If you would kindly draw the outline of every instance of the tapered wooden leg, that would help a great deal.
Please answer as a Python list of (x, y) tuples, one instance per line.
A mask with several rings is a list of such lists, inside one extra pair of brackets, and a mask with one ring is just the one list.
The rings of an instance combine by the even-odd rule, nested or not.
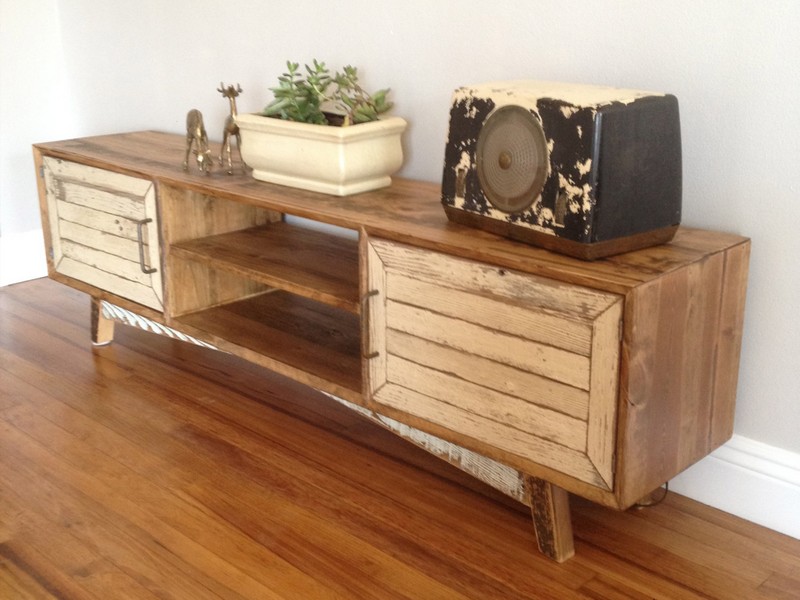
[(538, 478), (532, 477), (527, 477), (526, 484), (530, 492), (532, 516), (539, 549), (546, 556), (559, 563), (565, 561), (574, 555), (574, 548), (568, 494), (565, 490)]
[(114, 332), (114, 321), (105, 317), (102, 312), (102, 301), (98, 298), (91, 298), (91, 333), (93, 345), (100, 346), (109, 344), (113, 340)]

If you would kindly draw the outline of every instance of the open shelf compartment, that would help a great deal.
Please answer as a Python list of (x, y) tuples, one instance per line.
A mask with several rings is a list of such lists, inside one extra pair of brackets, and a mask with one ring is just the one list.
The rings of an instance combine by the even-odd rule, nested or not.
[(179, 242), (170, 247), (170, 257), (203, 264), (207, 266), (357, 314), (359, 310), (358, 283), (358, 245), (356, 240), (284, 222), (276, 222), (261, 226)]
[(173, 326), (213, 344), (219, 348), (325, 391), (361, 404), (360, 324), (358, 316), (344, 310), (317, 302), (285, 291), (275, 290), (244, 299), (194, 312), (173, 320)]

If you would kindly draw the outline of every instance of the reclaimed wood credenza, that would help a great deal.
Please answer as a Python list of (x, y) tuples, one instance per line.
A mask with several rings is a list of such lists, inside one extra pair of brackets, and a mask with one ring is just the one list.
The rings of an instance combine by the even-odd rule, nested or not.
[(50, 277), (91, 295), (93, 343), (111, 342), (114, 322), (133, 324), (229, 352), (316, 388), (531, 507), (539, 549), (560, 562), (573, 554), (568, 492), (617, 509), (628, 508), (730, 438), (732, 432), (750, 243), (745, 237), (682, 227), (671, 243), (587, 263), (448, 222), (439, 202), (439, 185), (399, 179), (385, 189), (342, 198), (257, 182), (245, 174), (182, 172), (183, 136), (152, 132), (136, 132), (34, 145)]

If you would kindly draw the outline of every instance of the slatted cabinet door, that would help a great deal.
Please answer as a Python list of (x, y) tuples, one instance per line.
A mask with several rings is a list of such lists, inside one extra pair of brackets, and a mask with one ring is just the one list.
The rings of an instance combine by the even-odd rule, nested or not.
[(366, 302), (368, 317), (365, 335), (365, 392), (370, 408), (534, 475), (550, 475), (554, 471), (603, 490), (612, 491), (622, 303), (621, 297), (374, 238), (366, 244)]
[(163, 294), (155, 190), (152, 181), (45, 156), (43, 164), (50, 235), (48, 242), (53, 270), (59, 273), (157, 310), (163, 310)]

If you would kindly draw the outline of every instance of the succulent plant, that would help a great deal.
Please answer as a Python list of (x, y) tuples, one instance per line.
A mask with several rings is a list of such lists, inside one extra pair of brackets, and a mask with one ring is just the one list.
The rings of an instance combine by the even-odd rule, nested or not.
[(299, 63), (287, 61), (287, 71), (278, 78), (279, 86), (270, 89), (274, 95), (273, 101), (265, 107), (261, 114), (293, 121), (318, 124), (331, 124), (335, 115), (340, 116), (341, 124), (347, 125), (373, 121), (393, 106), (387, 99), (389, 88), (370, 94), (359, 85), (357, 68), (347, 65), (343, 70), (332, 75), (324, 63), (313, 59), (313, 65), (305, 65), (305, 76), (300, 72)]

